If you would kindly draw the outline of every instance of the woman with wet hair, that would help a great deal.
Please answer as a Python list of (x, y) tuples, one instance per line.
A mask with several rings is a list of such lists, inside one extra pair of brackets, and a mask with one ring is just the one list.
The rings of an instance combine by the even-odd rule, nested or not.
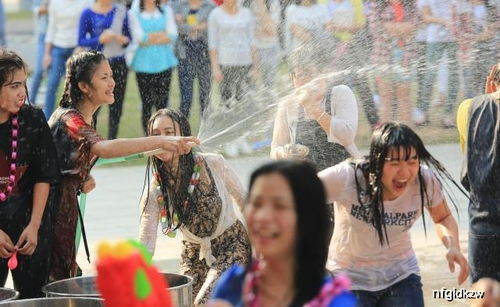
[(340, 276), (336, 278), (327, 277), (325, 267), (328, 251), (327, 231), (328, 217), (324, 189), (314, 166), (308, 162), (283, 160), (267, 164), (254, 171), (250, 178), (249, 195), (244, 210), (244, 214), (255, 257), (249, 266), (235, 266), (225, 272), (219, 281), (209, 307), (221, 306), (341, 306), (346, 307), (355, 306), (355, 298), (348, 292), (349, 282), (347, 278)]
[[(214, 285), (220, 274), (234, 264), (246, 265), (250, 259), (250, 245), (244, 225), (238, 218), (237, 213), (243, 204), (245, 191), (237, 176), (223, 157), (219, 155), (192, 152), (183, 156), (173, 153), (160, 154), (150, 158), (148, 162), (148, 174), (151, 167), (154, 175), (144, 192), (141, 202), (140, 240), (153, 254), (155, 250), (158, 224), (161, 223), (162, 232), (168, 236), (174, 236), (177, 229), (181, 231), (183, 237), (180, 269), (180, 273), (193, 277), (194, 281), (193, 287), (194, 305), (203, 306), (210, 296)], [(184, 115), (171, 109), (163, 109), (156, 112), (148, 122), (148, 134), (155, 136), (182, 136), (191, 134), (190, 125)]]
[(457, 224), (449, 209), (443, 193), (441, 182), (438, 177), (449, 180), (463, 192), (440, 163), (427, 151), (418, 135), (405, 124), (389, 122), (376, 129), (372, 137), (369, 155), (363, 159), (355, 161), (346, 161), (319, 173), (327, 192), (327, 200), (335, 203), (335, 228), (330, 247), (329, 261), (327, 267), (337, 274), (344, 271), (352, 280), (352, 288), (358, 299), (361, 306), (423, 306), (422, 286), (417, 259), (412, 247), (409, 230), (426, 208), (436, 226), (437, 233), (447, 250), (446, 258), (453, 273), (457, 263), (460, 267), (457, 283), (462, 284), (469, 274), (468, 262), (460, 250)]
[(58, 150), (59, 166), (62, 174), (61, 187), (61, 196), (55, 222), (55, 234), (51, 262), (51, 280), (57, 280), (76, 276), (78, 268), (75, 260), (76, 256), (75, 244), (76, 226), (79, 212), (77, 196), (80, 192), (89, 193), (95, 186), (95, 182), (90, 173), (91, 169), (98, 157), (108, 158), (124, 156), (160, 148), (168, 152), (175, 152), (179, 154), (186, 154), (198, 141), (192, 137), (159, 136), (128, 139), (105, 140), (96, 131), (92, 124), (93, 115), (101, 105), (110, 104), (114, 102), (113, 92), (115, 83), (113, 79), (111, 67), (103, 54), (95, 51), (74, 54), (67, 62), (64, 92), (58, 108), (49, 120), (49, 125), (51, 129), (54, 142)]
[[(43, 297), (41, 287), (47, 283), (48, 278), (51, 237), (51, 214), (56, 195), (49, 192), (59, 178), (57, 167), (57, 155), (45, 117), (41, 110), (26, 103), (27, 94), (26, 83), (26, 63), (13, 51), (0, 50), (0, 287), (5, 285), (10, 268), (15, 288), (22, 298)], [(15, 269), (7, 265), (10, 257), (16, 257), (17, 253), (18, 265)]]

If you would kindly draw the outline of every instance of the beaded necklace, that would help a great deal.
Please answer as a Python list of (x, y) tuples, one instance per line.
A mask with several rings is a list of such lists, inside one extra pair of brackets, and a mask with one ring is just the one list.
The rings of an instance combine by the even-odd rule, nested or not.
[[(156, 187), (160, 193), (157, 198), (157, 202), (160, 208), (160, 220), (162, 227), (162, 233), (170, 237), (175, 237), (176, 235), (175, 230), (176, 226), (173, 226), (179, 223), (178, 216), (174, 213), (173, 219), (173, 223), (169, 226), (167, 217), (169, 208), (167, 208), (163, 194), (161, 193), (160, 178), (159, 174), (155, 174), (157, 185)], [(188, 195), (183, 203), (183, 209), (187, 208), (189, 204), (189, 200), (188, 200), (193, 193), (196, 187), (200, 181), (200, 173), (203, 163), (203, 159), (196, 159), (196, 161), (193, 169), (193, 173), (190, 180), (188, 188)]]
[(18, 118), (17, 114), (12, 115), (11, 124), (12, 128), (11, 137), (11, 155), (9, 179), (7, 187), (5, 192), (0, 192), (0, 201), (5, 202), (12, 192), (16, 181), (16, 169), (17, 151), (18, 129), (19, 128), (18, 123)]

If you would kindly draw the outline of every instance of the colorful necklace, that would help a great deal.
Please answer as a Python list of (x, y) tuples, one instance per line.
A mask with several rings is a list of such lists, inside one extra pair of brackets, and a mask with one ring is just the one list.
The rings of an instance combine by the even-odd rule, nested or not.
[[(168, 209), (165, 204), (165, 200), (163, 195), (161, 192), (160, 182), (160, 178), (159, 174), (155, 174), (157, 184), (158, 184), (156, 188), (160, 191), (160, 193), (157, 198), (157, 202), (160, 208), (160, 220), (162, 227), (162, 232), (166, 235), (170, 237), (176, 237), (175, 229), (178, 222), (178, 217), (175, 213), (173, 217), (173, 222), (169, 226), (168, 219)], [(190, 181), (188, 188), (188, 195), (185, 200), (183, 204), (183, 209), (187, 208), (189, 204), (188, 200), (193, 193), (196, 187), (200, 181), (200, 174), (203, 163), (203, 159), (197, 158), (195, 163)]]
[(16, 169), (17, 151), (18, 129), (19, 128), (18, 123), (18, 118), (17, 114), (13, 114), (11, 121), (12, 128), (11, 141), (11, 159), (9, 179), (5, 192), (0, 192), (0, 201), (5, 202), (12, 192), (16, 181)]

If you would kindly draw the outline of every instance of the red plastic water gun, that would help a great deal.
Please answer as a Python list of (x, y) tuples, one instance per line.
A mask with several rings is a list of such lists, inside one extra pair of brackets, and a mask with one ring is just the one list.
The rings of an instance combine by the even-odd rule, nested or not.
[(142, 244), (132, 240), (120, 242), (113, 246), (109, 243), (101, 243), (98, 248), (97, 277), (96, 281), (98, 289), (105, 302), (104, 303), (106, 307), (169, 307), (173, 306), (171, 296), (167, 289), (168, 285), (165, 279), (152, 264), (152, 258), (150, 254)]

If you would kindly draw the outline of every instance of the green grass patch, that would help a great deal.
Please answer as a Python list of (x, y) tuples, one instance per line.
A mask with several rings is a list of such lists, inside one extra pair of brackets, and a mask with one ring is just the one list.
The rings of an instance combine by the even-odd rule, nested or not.
[(6, 13), (6, 17), (7, 21), (14, 20), (22, 20), (29, 19), (33, 18), (33, 12), (30, 10), (21, 10), (23, 11), (14, 12), (10, 12)]

